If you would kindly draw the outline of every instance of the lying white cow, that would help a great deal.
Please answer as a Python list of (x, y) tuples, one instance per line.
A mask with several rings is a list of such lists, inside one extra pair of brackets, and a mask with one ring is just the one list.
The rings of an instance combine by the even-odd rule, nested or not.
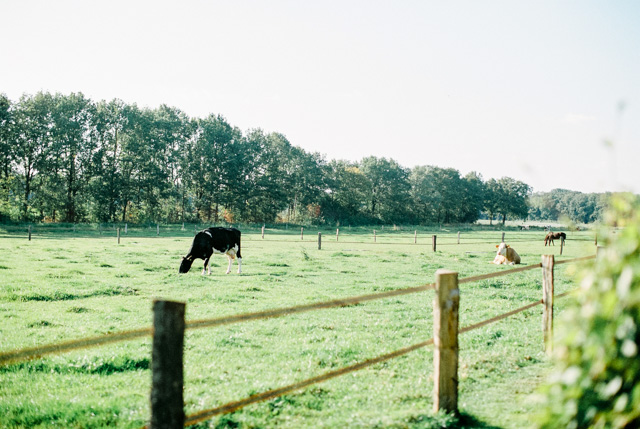
[(521, 259), (517, 252), (512, 248), (505, 243), (503, 241), (501, 244), (496, 246), (498, 250), (494, 259), (492, 263), (495, 264), (510, 264), (508, 265), (520, 264)]

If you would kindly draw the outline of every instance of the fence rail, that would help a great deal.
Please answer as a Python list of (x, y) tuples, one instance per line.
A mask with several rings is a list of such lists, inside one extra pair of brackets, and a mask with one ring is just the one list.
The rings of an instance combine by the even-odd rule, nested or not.
[[(438, 354), (443, 340), (434, 332), (434, 337), (418, 343), (368, 360), (279, 388), (256, 394), (249, 397), (184, 417), (182, 401), (173, 415), (178, 415), (179, 427), (192, 425), (220, 414), (228, 413), (251, 404), (271, 399), (296, 390), (389, 360), (430, 345), (435, 345)], [(438, 276), (436, 282), (419, 286), (304, 305), (188, 322), (184, 323), (184, 329), (197, 329), (270, 318), (322, 309), (348, 306), (363, 302), (416, 293), (438, 288)], [(164, 360), (156, 355), (156, 336), (158, 332), (158, 326), (151, 328), (145, 328), (55, 344), (0, 353), (0, 366), (34, 359), (48, 354), (59, 353), (82, 348), (93, 347), (115, 342), (130, 340), (154, 334), (154, 361)], [(543, 268), (543, 286), (547, 277), (553, 282), (553, 265), (584, 261), (594, 259), (595, 255), (554, 262), (553, 255), (549, 258), (550, 262), (535, 264), (482, 275), (458, 279), (457, 273), (449, 272), (445, 274), (455, 274), (454, 292), (449, 292), (451, 296), (459, 295), (458, 285), (509, 275), (538, 268)], [(165, 371), (175, 371), (177, 357), (173, 356), (165, 368), (153, 366), (152, 409), (166, 414), (169, 408), (175, 408), (175, 395), (169, 395), (156, 389), (162, 389), (165, 384), (160, 382), (156, 384), (156, 379), (161, 380), (166, 378)], [(545, 296), (540, 300), (511, 311), (460, 329), (457, 328), (457, 304), (454, 305), (456, 315), (455, 336), (499, 321), (542, 304), (546, 305), (543, 319), (551, 319), (544, 326), (552, 326), (553, 288), (551, 284), (551, 298)], [(445, 388), (435, 379), (436, 386), (434, 407), (453, 411), (457, 411), (457, 338), (455, 344), (455, 363), (446, 358), (445, 364), (455, 368), (455, 392), (451, 393), (451, 388)], [(161, 305), (158, 300), (154, 305), (154, 312), (157, 307), (170, 309), (175, 307), (184, 314), (184, 306)], [(151, 415), (151, 427), (159, 427), (154, 422), (161, 421), (159, 417)], [(179, 348), (179, 364), (182, 368), (182, 346)], [(550, 332), (545, 332), (545, 349), (549, 341)], [(451, 379), (450, 369), (444, 371), (446, 380)], [(568, 295), (570, 291), (554, 296), (557, 298)], [(164, 320), (163, 316), (154, 315), (154, 320)], [(180, 386), (182, 390), (182, 370), (180, 370)], [(175, 390), (175, 373), (171, 385)], [(166, 398), (174, 404), (165, 403), (162, 398)], [(551, 318), (547, 312), (549, 305), (551, 309)], [(436, 374), (442, 374), (441, 369), (436, 369)], [(445, 395), (440, 397), (441, 388)], [(438, 358), (438, 362), (442, 363), (442, 358)], [(179, 341), (173, 344), (183, 344)], [(445, 324), (450, 328), (452, 324)], [(451, 399), (453, 393), (455, 398)]]

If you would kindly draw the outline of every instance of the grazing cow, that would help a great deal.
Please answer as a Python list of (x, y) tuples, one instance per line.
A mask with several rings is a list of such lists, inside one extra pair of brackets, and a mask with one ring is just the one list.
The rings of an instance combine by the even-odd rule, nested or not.
[(501, 244), (496, 246), (498, 250), (492, 264), (507, 264), (512, 265), (521, 263), (521, 259), (517, 252), (512, 248), (505, 243), (503, 241)]
[(554, 240), (555, 239), (561, 239), (566, 240), (566, 234), (563, 232), (550, 232), (546, 235), (545, 240), (545, 246), (547, 246), (547, 244), (552, 245), (552, 243), (555, 247)]
[(233, 259), (237, 257), (238, 263), (238, 273), (241, 273), (241, 232), (234, 228), (210, 227), (197, 233), (188, 254), (183, 258), (179, 270), (180, 273), (187, 273), (190, 269), (193, 262), (196, 258), (204, 259), (204, 267), (202, 273), (203, 276), (206, 270), (209, 274), (211, 273), (209, 263), (210, 258), (214, 253), (227, 255), (229, 263), (226, 273), (230, 273)]

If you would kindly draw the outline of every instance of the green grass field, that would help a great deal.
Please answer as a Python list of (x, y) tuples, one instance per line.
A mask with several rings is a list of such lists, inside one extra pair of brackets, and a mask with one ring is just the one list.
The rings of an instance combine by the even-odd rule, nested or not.
[[(188, 275), (177, 274), (180, 259), (190, 248), (194, 227), (170, 229), (129, 228), (118, 245), (114, 228), (79, 228), (36, 225), (30, 242), (25, 227), (0, 226), (0, 352), (151, 326), (153, 300), (159, 298), (186, 302), (187, 321), (304, 304), (433, 283), (437, 269), (444, 268), (459, 272), (460, 278), (512, 268), (490, 264), (502, 232), (489, 230), (462, 230), (460, 245), (455, 230), (420, 230), (414, 245), (414, 230), (377, 229), (374, 243), (372, 229), (341, 228), (338, 242), (335, 230), (322, 230), (322, 250), (318, 250), (317, 229), (305, 229), (303, 241), (299, 229), (268, 230), (262, 240), (259, 228), (243, 228), (243, 273), (225, 275), (227, 257), (214, 255), (211, 276), (200, 276), (202, 264), (198, 259)], [(190, 414), (372, 358), (432, 338), (432, 291), (411, 295), (254, 322), (187, 331), (185, 341), (185, 412)], [(151, 337), (60, 354), (0, 367), (0, 427), (140, 427), (149, 420)], [(446, 427), (449, 417), (433, 414), (433, 348), (427, 347), (393, 360), (201, 423), (198, 427), (370, 427), (415, 428)], [(542, 348), (541, 313), (540, 305), (508, 319), (460, 336), (459, 403), (463, 418), (462, 427), (529, 428), (538, 407), (531, 397), (550, 369)], [(541, 299), (541, 271), (537, 270), (461, 285), (460, 324), (466, 326)], [(542, 253), (553, 254), (560, 260), (595, 254), (592, 232), (569, 233), (562, 257), (559, 246), (544, 248), (542, 231), (506, 231), (506, 241), (519, 252), (525, 265), (538, 264)], [(576, 287), (573, 275), (579, 267), (568, 264), (555, 267), (556, 294)], [(556, 301), (556, 314), (561, 313), (568, 297)], [(437, 252), (432, 252), (431, 235), (437, 233)]]

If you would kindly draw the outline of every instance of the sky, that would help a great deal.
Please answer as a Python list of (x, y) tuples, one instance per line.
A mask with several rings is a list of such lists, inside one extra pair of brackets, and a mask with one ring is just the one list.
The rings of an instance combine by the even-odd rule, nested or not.
[(530, 185), (535, 193), (560, 188), (583, 192), (629, 191), (640, 194), (640, 0), (533, 1), (329, 0), (205, 0), (125, 0), (94, 1), (0, 0), (0, 91), (14, 101), (40, 91), (67, 94), (80, 92), (94, 101), (119, 99), (143, 107), (173, 106), (193, 117), (220, 115), (244, 132), (256, 128), (285, 135), (292, 144), (332, 159), (357, 161), (369, 156), (392, 159), (404, 167), (428, 165), (480, 173), (484, 180), (510, 177)]

